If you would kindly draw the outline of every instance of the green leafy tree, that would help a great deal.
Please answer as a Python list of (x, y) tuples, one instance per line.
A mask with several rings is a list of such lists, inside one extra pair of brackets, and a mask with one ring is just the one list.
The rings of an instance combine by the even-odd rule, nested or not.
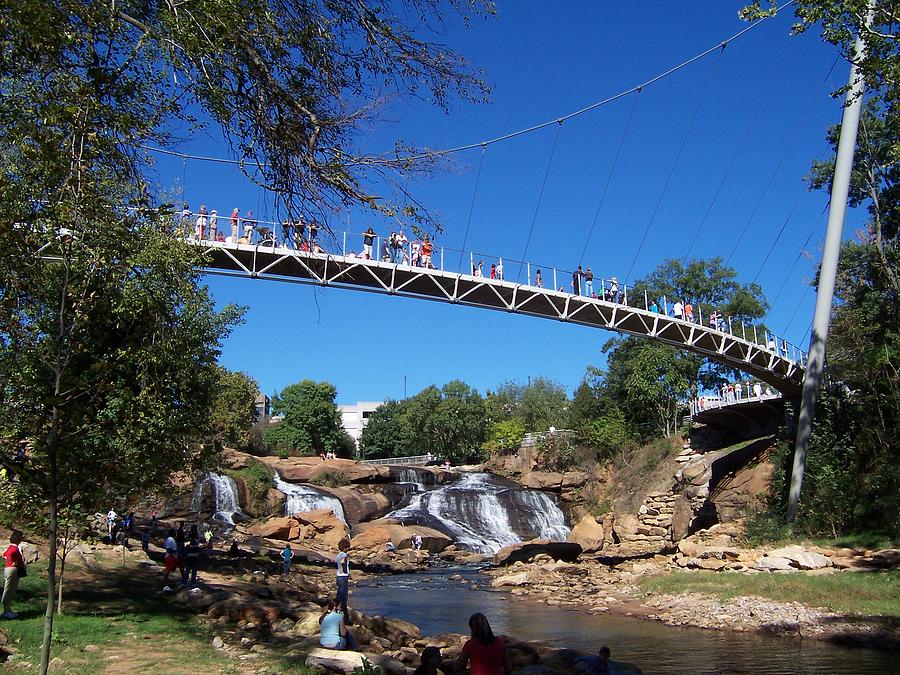
[[(657, 300), (662, 311), (662, 301), (664, 297), (670, 308), (678, 300), (693, 302), (695, 321), (709, 316), (712, 311), (722, 312), (732, 320), (732, 329), (738, 335), (752, 341), (755, 335), (759, 344), (765, 344), (767, 332), (765, 325), (757, 321), (768, 312), (768, 306), (761, 288), (757, 283), (744, 284), (739, 281), (737, 273), (733, 268), (726, 266), (720, 257), (710, 259), (692, 260), (686, 264), (679, 260), (666, 260), (645, 278), (635, 284), (635, 294), (642, 296), (645, 291), (650, 301)], [(738, 376), (736, 371), (698, 355), (686, 353), (682, 360), (682, 364), (691, 366), (691, 396), (696, 396), (699, 391), (705, 389), (714, 389)], [(757, 328), (755, 334), (750, 327), (754, 323)]]
[(405, 405), (404, 401), (388, 400), (373, 411), (364, 427), (359, 440), (360, 455), (362, 459), (368, 459), (409, 456), (415, 454), (407, 445), (409, 438), (402, 426), (401, 418)]
[(681, 403), (690, 393), (695, 364), (691, 358), (675, 348), (636, 338), (628, 338), (610, 340), (603, 348), (608, 354), (607, 370), (603, 377), (603, 398), (620, 409), (630, 427), (642, 430), (645, 437), (660, 433), (668, 437), (676, 431), (680, 415)]
[(551, 426), (562, 427), (567, 419), (568, 409), (568, 394), (563, 386), (549, 378), (539, 376), (534, 378), (523, 388), (520, 401), (520, 415), (526, 431), (537, 432), (547, 431)]
[(304, 380), (287, 387), (274, 397), (271, 404), (273, 412), (284, 416), (283, 420), (270, 427), (265, 434), (267, 443), (276, 448), (309, 455), (315, 455), (324, 452), (337, 452), (344, 447), (344, 435), (340, 414), (335, 403), (337, 393), (335, 387), (327, 382), (315, 382), (311, 380)]
[(569, 408), (568, 427), (575, 430), (579, 430), (586, 425), (596, 420), (601, 414), (603, 407), (601, 399), (594, 387), (585, 378), (575, 390), (571, 404)]
[(598, 460), (604, 460), (611, 459), (629, 448), (635, 436), (634, 432), (622, 410), (616, 406), (608, 406), (599, 417), (583, 424), (579, 429), (579, 433), (583, 442), (595, 451)]
[(479, 393), (462, 381), (456, 380), (445, 384), (441, 390), (441, 399), (424, 428), (425, 434), (430, 446), (436, 449), (435, 455), (457, 462), (478, 458), (487, 430), (486, 412), (483, 400)]
[(484, 450), (491, 455), (513, 453), (517, 451), (521, 446), (524, 436), (524, 426), (520, 419), (511, 419), (493, 423), (490, 426), (488, 436), (483, 446)]
[[(387, 173), (428, 167), (412, 161), (413, 150), (399, 145), (395, 154), (361, 156), (355, 131), (366, 128), (382, 95), (417, 95), (447, 109), (454, 99), (482, 100), (487, 92), (479, 78), (449, 47), (421, 39), (420, 22), (494, 11), (491, 5), (474, 0), (416, 0), (387, 4), (378, 1), (250, 0), (239, 2), (90, 2), (18, 0), (0, 10), (0, 230), (4, 235), (0, 266), (0, 348), (4, 444), (31, 437), (34, 446), (29, 498), (49, 500), (51, 547), (55, 546), (60, 500), (101, 498), (112, 486), (128, 488), (136, 476), (147, 486), (159, 482), (176, 463), (183, 469), (202, 462), (195, 441), (202, 436), (216, 386), (213, 364), (221, 337), (235, 317), (232, 311), (217, 315), (198, 285), (196, 255), (161, 230), (163, 212), (147, 174), (146, 144), (172, 147), (183, 129), (221, 132), (249, 177), (271, 191), (287, 217), (323, 213), (335, 205), (364, 205), (420, 223), (429, 219), (412, 198), (375, 200), (371, 195)], [(56, 557), (51, 550), (49, 596), (41, 658), (42, 673), (49, 667)], [(79, 480), (77, 469), (104, 467), (102, 480)]]
[(215, 362), (221, 341), (240, 314), (235, 308), (217, 314), (195, 270), (195, 251), (159, 232), (153, 221), (123, 217), (109, 206), (119, 195), (99, 180), (64, 201), (84, 208), (74, 235), (54, 235), (53, 220), (24, 223), (10, 229), (0, 256), (0, 375), (4, 383), (0, 395), (6, 414), (0, 424), (0, 435), (10, 448), (27, 439), (31, 448), (24, 463), (5, 453), (0, 461), (18, 480), (12, 498), (19, 503), (44, 504), (48, 512), (49, 582), (43, 661), (49, 653), (56, 591), (56, 551), (61, 517), (93, 512), (135, 490), (165, 485), (174, 471), (191, 471), (212, 461), (208, 422), (218, 380)]
[(258, 391), (258, 383), (246, 373), (233, 371), (217, 366), (218, 381), (212, 406), (210, 423), (215, 440), (225, 445), (243, 450), (249, 446), (251, 441), (251, 431), (255, 417), (255, 401)]

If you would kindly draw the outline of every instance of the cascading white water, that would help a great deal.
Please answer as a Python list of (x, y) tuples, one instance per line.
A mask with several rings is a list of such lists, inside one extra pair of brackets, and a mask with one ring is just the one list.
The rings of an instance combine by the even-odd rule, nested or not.
[(231, 477), (214, 473), (209, 473), (196, 483), (192, 497), (191, 509), (199, 512), (202, 508), (203, 489), (204, 485), (211, 485), (214, 502), (214, 518), (222, 521), (230, 525), (234, 525), (234, 514), (243, 514), (239, 504), (236, 483)]
[(389, 513), (386, 517), (423, 524), (451, 534), (458, 545), (482, 553), (492, 553), (507, 545), (534, 538), (565, 540), (569, 532), (564, 515), (552, 497), (544, 493), (525, 490), (485, 473), (466, 474), (454, 484), (415, 495), (407, 506)]
[(339, 519), (346, 524), (346, 517), (340, 500), (331, 495), (305, 484), (294, 484), (283, 480), (276, 472), (274, 478), (275, 487), (286, 495), (285, 511), (286, 515), (317, 510), (332, 510)]
[(403, 467), (391, 467), (391, 476), (395, 483), (414, 486), (417, 492), (424, 492), (426, 488), (421, 475), (414, 469)]

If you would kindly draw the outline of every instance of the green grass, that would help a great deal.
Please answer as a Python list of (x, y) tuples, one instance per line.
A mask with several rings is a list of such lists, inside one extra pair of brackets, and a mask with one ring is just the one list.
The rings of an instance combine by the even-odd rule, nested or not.
[(741, 596), (757, 596), (784, 602), (799, 602), (809, 606), (826, 608), (835, 612), (853, 615), (900, 618), (900, 570), (872, 572), (839, 572), (831, 575), (813, 576), (798, 574), (763, 574), (753, 575), (725, 572), (676, 572), (644, 578), (639, 582), (643, 590), (658, 593), (675, 594), (685, 592), (704, 593), (725, 600)]
[[(78, 581), (69, 582), (64, 600), (64, 614), (55, 616), (51, 658), (60, 657), (64, 664), (58, 671), (70, 673), (99, 673), (109, 666), (137, 673), (179, 672), (210, 673), (238, 673), (241, 662), (214, 649), (211, 644), (213, 634), (192, 612), (173, 600), (172, 595), (159, 595), (158, 575), (124, 568), (120, 570), (106, 570), (93, 579), (80, 575)], [(29, 565), (29, 575), (21, 581), (13, 606), (19, 614), (19, 619), (0, 623), (17, 655), (17, 659), (37, 666), (42, 638), (47, 586), (45, 563)], [(309, 675), (315, 671), (288, 659), (263, 657), (253, 663), (266, 666), (270, 672)]]

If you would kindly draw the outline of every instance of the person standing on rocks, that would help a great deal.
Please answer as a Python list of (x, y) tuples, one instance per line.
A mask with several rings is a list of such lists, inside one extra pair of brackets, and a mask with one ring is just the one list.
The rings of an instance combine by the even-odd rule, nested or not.
[(344, 615), (346, 625), (351, 626), (353, 625), (349, 615), (347, 606), (349, 591), (349, 580), (350, 576), (349, 567), (349, 553), (350, 543), (349, 539), (345, 538), (340, 541), (338, 546), (339, 552), (336, 558), (337, 570), (336, 582), (337, 588), (337, 600)]
[(281, 554), (283, 563), (283, 574), (286, 575), (290, 573), (291, 564), (294, 554), (291, 548), (289, 543), (286, 543), (283, 550)]
[(471, 664), (471, 675), (509, 675), (512, 671), (510, 658), (503, 639), (495, 637), (487, 619), (482, 613), (475, 613), (468, 619), (472, 637), (464, 645), (462, 650), (455, 663), (457, 673), (463, 671), (467, 665)]

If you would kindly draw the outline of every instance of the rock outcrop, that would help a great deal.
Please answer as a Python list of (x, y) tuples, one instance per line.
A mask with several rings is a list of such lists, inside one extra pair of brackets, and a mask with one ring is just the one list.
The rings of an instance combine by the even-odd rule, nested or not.
[(602, 524), (598, 523), (594, 517), (590, 515), (586, 515), (572, 529), (567, 541), (580, 545), (584, 552), (594, 552), (602, 549), (605, 543), (606, 533)]
[(556, 542), (548, 540), (533, 540), (527, 542), (523, 542), (502, 548), (494, 554), (493, 561), (494, 565), (499, 566), (508, 565), (517, 562), (526, 562), (541, 554), (545, 554), (556, 560), (571, 562), (577, 559), (582, 552), (582, 548), (579, 544), (571, 542)]
[(336, 549), (340, 540), (348, 535), (347, 527), (329, 509), (297, 513), (290, 516), (270, 518), (264, 521), (246, 527), (238, 526), (238, 532), (247, 535), (268, 539), (295, 542), (330, 549)]
[(558, 492), (579, 487), (585, 484), (589, 478), (586, 473), (578, 471), (562, 473), (550, 472), (541, 472), (535, 471), (527, 474), (518, 482), (525, 487), (531, 489), (545, 490)]
[(412, 549), (412, 539), (417, 533), (422, 539), (422, 550), (434, 553), (440, 553), (454, 542), (450, 537), (434, 529), (417, 525), (400, 525), (398, 521), (391, 519), (385, 519), (357, 524), (352, 530), (353, 549), (383, 552), (390, 541), (396, 549)]
[(338, 459), (324, 461), (317, 457), (292, 457), (284, 459), (276, 457), (266, 456), (257, 459), (276, 471), (286, 482), (309, 483), (329, 473), (342, 475), (348, 482), (355, 483), (383, 482), (389, 480), (390, 472), (386, 466), (363, 463), (352, 460)]

